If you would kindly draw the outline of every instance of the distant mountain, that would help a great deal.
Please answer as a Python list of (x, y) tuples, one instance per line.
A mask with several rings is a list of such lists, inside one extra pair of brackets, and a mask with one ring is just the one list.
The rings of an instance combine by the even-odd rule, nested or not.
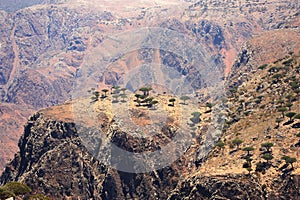
[(34, 5), (35, 5), (39, 4), (43, 2), (43, 0), (4, 0), (0, 2), (0, 9), (9, 12), (13, 12), (20, 9)]

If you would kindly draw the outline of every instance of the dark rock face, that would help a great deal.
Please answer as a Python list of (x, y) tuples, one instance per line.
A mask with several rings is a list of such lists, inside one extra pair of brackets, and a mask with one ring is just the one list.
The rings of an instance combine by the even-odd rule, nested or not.
[(261, 186), (258, 181), (250, 177), (228, 176), (220, 176), (204, 177), (198, 176), (200, 177), (194, 177), (188, 180), (183, 181), (178, 188), (169, 198), (170, 200), (181, 199), (188, 197), (188, 199), (230, 199), (234, 200), (243, 199), (264, 199), (263, 192)]
[(99, 191), (97, 187), (101, 182), (106, 172), (106, 168), (101, 165), (88, 154), (87, 154), (76, 135), (74, 124), (61, 122), (51, 121), (46, 120), (38, 114), (32, 117), (25, 128), (24, 134), (19, 142), (20, 153), (15, 157), (10, 166), (6, 168), (1, 180), (2, 183), (9, 180), (18, 180), (22, 177), (26, 178), (25, 182), (37, 191), (41, 191), (56, 199), (60, 199), (63, 197), (70, 197), (74, 194), (85, 199), (99, 197)]
[[(128, 199), (132, 198), (145, 199), (167, 199), (168, 191), (173, 189), (176, 185), (179, 175), (174, 168), (170, 167), (154, 172), (142, 174), (124, 173), (113, 169), (109, 169), (101, 164), (88, 153), (77, 134), (76, 129), (74, 124), (51, 120), (45, 117), (41, 114), (36, 114), (30, 118), (25, 128), (24, 133), (19, 142), (20, 151), (15, 157), (13, 161), (7, 166), (0, 179), (1, 184), (11, 181), (18, 181), (22, 180), (29, 186), (35, 190), (46, 194), (54, 199), (64, 199), (68, 197), (87, 199)], [(128, 138), (119, 137), (119, 140), (128, 140)], [(138, 145), (131, 141), (132, 146)], [(122, 146), (122, 141), (118, 143)]]
[(291, 175), (288, 173), (283, 173), (280, 179), (276, 179), (272, 184), (272, 187), (275, 191), (270, 192), (268, 195), (268, 199), (282, 200), (287, 199), (299, 199), (300, 197), (300, 190), (299, 192), (300, 184), (300, 176), (298, 175)]
[(225, 39), (224, 34), (222, 28), (218, 25), (210, 21), (206, 20), (202, 20), (198, 23), (186, 22), (186, 27), (187, 29), (192, 31), (199, 39), (202, 38), (208, 42), (210, 42), (216, 47), (224, 47), (225, 43)]

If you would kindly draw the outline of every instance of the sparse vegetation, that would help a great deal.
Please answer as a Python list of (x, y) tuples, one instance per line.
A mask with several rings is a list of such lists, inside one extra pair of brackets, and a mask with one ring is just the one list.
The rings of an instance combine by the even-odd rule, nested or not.
[(238, 138), (235, 138), (232, 142), (232, 144), (236, 146), (236, 147), (238, 150), (240, 146), (243, 142), (244, 141)]
[(94, 90), (93, 95), (95, 95), (90, 98), (94, 101), (98, 101), (99, 100), (100, 92), (99, 91), (95, 91)]
[(273, 148), (274, 144), (271, 142), (267, 142), (262, 144), (261, 143), (261, 147), (265, 148), (267, 152), (270, 152), (272, 146)]
[(247, 156), (251, 155), (250, 154), (250, 151), (254, 151), (254, 148), (252, 147), (246, 147), (242, 150), (245, 151), (247, 151)]
[(46, 195), (38, 194), (31, 194), (32, 190), (26, 185), (18, 182), (10, 182), (1, 187), (0, 185), (0, 199), (3, 200), (4, 200), (11, 197), (17, 197), (17, 199), (21, 199), (32, 200), (49, 200), (51, 199), (45, 196)]
[(285, 155), (284, 157), (283, 155), (282, 159), (285, 161), (287, 165), (290, 164), (293, 170), (294, 168), (293, 163), (294, 163), (298, 160), (295, 158), (291, 157)]
[(102, 92), (104, 92), (104, 97), (107, 97), (107, 92), (110, 90), (106, 89), (102, 89)]
[(138, 90), (144, 93), (142, 94), (145, 96), (149, 96), (149, 94), (152, 89), (151, 87), (143, 87)]
[(0, 187), (0, 197), (1, 199), (5, 199), (11, 197), (19, 196), (20, 195), (24, 195), (30, 192), (31, 192), (31, 190), (28, 186), (21, 183), (15, 182), (10, 182), (6, 184), (5, 185)]
[(286, 115), (287, 118), (288, 116), (290, 122), (291, 120), (292, 122), (292, 118), (297, 114), (294, 112), (288, 112)]
[(223, 141), (219, 141), (214, 145), (217, 147), (221, 149), (225, 148), (225, 143)]
[(169, 105), (174, 107), (176, 99), (175, 98), (171, 98), (170, 100), (169, 98), (169, 102), (172, 104), (169, 104)]
[(181, 100), (184, 102), (182, 103), (186, 105), (186, 101), (191, 99), (190, 98), (189, 96), (183, 96), (179, 98), (181, 99), (179, 100)]
[(285, 115), (286, 110), (287, 112), (287, 108), (285, 107), (280, 107), (277, 109), (279, 110), (277, 111), (282, 113), (282, 117), (286, 116)]

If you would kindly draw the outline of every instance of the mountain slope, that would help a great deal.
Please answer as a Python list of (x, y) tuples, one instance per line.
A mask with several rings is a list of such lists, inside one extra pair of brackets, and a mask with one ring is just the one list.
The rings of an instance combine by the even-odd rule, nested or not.
[[(107, 199), (122, 199), (126, 198), (149, 199), (180, 199), (185, 198), (196, 199), (209, 199), (213, 198), (226, 199), (295, 199), (299, 198), (300, 181), (299, 176), (299, 139), (296, 135), (299, 131), (299, 119), (282, 116), (278, 109), (286, 106), (285, 115), (289, 112), (299, 113), (299, 72), (300, 56), (298, 51), (298, 40), (294, 40), (299, 34), (299, 30), (289, 30), (290, 35), (283, 31), (270, 31), (267, 35), (272, 34), (276, 36), (264, 42), (259, 40), (267, 37), (263, 34), (254, 38), (245, 45), (237, 58), (232, 72), (227, 81), (227, 95), (224, 109), (228, 115), (220, 141), (224, 142), (224, 148), (217, 143), (208, 155), (198, 161), (197, 154), (203, 140), (212, 115), (199, 105), (199, 109), (202, 113), (200, 126), (201, 131), (196, 133), (197, 142), (178, 160), (169, 166), (152, 172), (136, 174), (122, 172), (100, 164), (89, 152), (78, 135), (78, 127), (74, 124), (82, 122), (74, 119), (74, 102), (83, 100), (74, 100), (62, 105), (42, 110), (31, 118), (19, 143), (20, 151), (15, 158), (6, 168), (1, 177), (2, 183), (14, 180), (23, 182), (31, 187), (56, 199), (66, 198), (71, 196), (84, 198)], [(141, 148), (139, 140), (128, 135), (108, 128), (119, 121), (112, 119), (106, 103), (113, 100), (110, 95), (103, 100), (93, 104), (101, 114), (98, 119), (104, 130), (108, 130), (108, 134), (114, 142), (124, 149), (137, 151)], [(293, 165), (284, 163), (283, 156), (288, 156), (297, 158)], [(267, 45), (274, 42), (277, 46), (278, 54), (273, 52)], [(163, 137), (157, 137), (153, 142), (158, 146), (162, 145)], [(272, 143), (270, 152), (260, 145), (267, 142)], [(267, 161), (263, 158), (268, 153), (272, 153), (273, 159)], [(255, 147), (248, 156), (247, 150), (242, 151), (246, 147)], [(237, 147), (233, 141), (238, 138), (243, 142)], [(142, 122), (144, 116), (136, 112), (138, 121)], [(153, 148), (146, 141), (144, 148)], [(181, 104), (176, 104), (174, 108), (179, 109)], [(82, 183), (77, 186), (79, 176)], [(289, 44), (293, 44), (294, 52)], [(164, 97), (160, 95), (161, 103)], [(246, 169), (245, 162), (249, 165)]]

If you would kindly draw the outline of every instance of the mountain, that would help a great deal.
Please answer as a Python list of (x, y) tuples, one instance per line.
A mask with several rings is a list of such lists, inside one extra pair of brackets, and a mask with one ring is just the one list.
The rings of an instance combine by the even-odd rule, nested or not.
[[(29, 116), (38, 109), (59, 104), (71, 98), (74, 81), (81, 69), (95, 65), (93, 59), (102, 43), (111, 35), (117, 35), (132, 30), (138, 30), (148, 27), (160, 27), (183, 34), (204, 48), (207, 56), (218, 66), (218, 71), (224, 71), (226, 77), (234, 62), (235, 56), (243, 44), (254, 36), (266, 30), (289, 29), (299, 27), (299, 8), (298, 1), (283, 2), (274, 0), (266, 2), (248, 1), (215, 2), (207, 1), (196, 2), (192, 1), (134, 1), (126, 2), (125, 7), (121, 6), (124, 2), (110, 1), (78, 1), (27, 1), (1, 1), (1, 6), (4, 10), (0, 12), (1, 18), (0, 24), (3, 28), (0, 35), (0, 49), (2, 57), (0, 65), (0, 91), (2, 110), (8, 111), (5, 116), (1, 116), (4, 125), (1, 131), (2, 142), (9, 145), (5, 147), (1, 145), (1, 152), (5, 151), (5, 160), (11, 158), (17, 149), (16, 144), (23, 128), (11, 129), (6, 125), (10, 123), (24, 124)], [(115, 83), (123, 65), (118, 69), (107, 74), (106, 84), (111, 85)], [(159, 52), (164, 59), (166, 65), (177, 65), (178, 61), (172, 64), (169, 54)], [(147, 61), (134, 62), (126, 66), (130, 68)], [(136, 58), (141, 52), (137, 51), (131, 55)], [(14, 118), (14, 112), (21, 112), (18, 118)], [(180, 68), (189, 68), (182, 62)], [(13, 112), (9, 111), (11, 106), (15, 106)], [(186, 49), (177, 45), (178, 49)], [(160, 58), (154, 61), (160, 63)]]
[[(298, 133), (300, 120), (294, 116), (299, 115), (299, 72), (300, 54), (290, 48), (299, 49), (299, 43), (295, 43), (299, 34), (299, 29), (269, 31), (248, 41), (243, 47), (226, 81), (226, 90), (227, 96), (222, 98), (226, 119), (221, 135), (207, 152), (203, 154), (209, 133), (209, 127), (216, 122), (211, 119), (219, 108), (217, 99), (210, 110), (205, 101), (195, 108), (191, 101), (184, 105), (178, 102), (173, 106), (163, 104), (171, 97), (168, 93), (158, 94), (153, 91), (151, 95), (160, 102), (155, 110), (142, 106), (138, 106), (133, 94), (127, 91), (128, 99), (124, 102), (115, 102), (112, 93), (96, 101), (91, 96), (69, 101), (64, 104), (41, 110), (29, 119), (19, 143), (19, 152), (7, 166), (1, 177), (1, 183), (20, 180), (38, 192), (56, 199), (80, 198), (105, 199), (213, 199), (299, 199), (298, 189), (300, 186), (298, 153), (300, 144)], [(198, 110), (202, 114), (200, 123), (196, 123), (188, 129), (194, 131), (193, 144), (173, 163), (162, 168), (155, 169), (154, 164), (152, 171), (141, 173), (124, 172), (117, 166), (104, 165), (100, 162), (107, 152), (101, 151), (100, 157), (95, 156), (94, 149), (88, 141), (93, 139), (93, 127), (95, 121), (104, 133), (101, 138), (101, 145), (105, 146), (105, 137), (112, 143), (125, 150), (132, 152), (139, 152), (161, 148), (178, 134), (172, 127), (176, 127), (180, 109), (184, 109), (183, 113), (188, 114)], [(165, 110), (169, 113), (165, 124), (158, 135), (152, 136), (152, 140), (145, 140), (129, 132), (124, 132), (126, 125), (119, 118), (123, 105), (128, 106), (132, 122), (143, 124), (148, 122), (148, 117)], [(130, 159), (115, 156), (115, 162), (130, 166)], [(277, 45), (278, 55), (266, 46), (274, 43)], [(284, 160), (284, 156), (297, 159), (291, 164)], [(167, 157), (175, 155), (170, 148)], [(269, 150), (263, 146), (267, 143), (271, 144)], [(286, 108), (284, 116), (279, 108)], [(294, 112), (293, 117), (289, 118), (288, 112)], [(271, 154), (272, 160), (267, 160), (267, 154)], [(89, 117), (93, 112), (97, 118)], [(117, 155), (109, 151), (109, 155)], [(87, 134), (82, 135), (82, 129)], [(190, 120), (187, 116), (182, 118)], [(135, 167), (141, 167), (136, 163)], [(273, 37), (268, 37), (272, 33)], [(114, 110), (118, 110), (118, 115)]]
[[(217, 105), (225, 98), (228, 103), (223, 105), (228, 118), (224, 126), (222, 141), (232, 141), (238, 135), (246, 144), (256, 146), (256, 156), (253, 165), (259, 160), (258, 146), (264, 142), (256, 136), (267, 131), (279, 138), (283, 137), (273, 127), (279, 115), (276, 111), (278, 96), (289, 96), (285, 91), (275, 91), (273, 99), (251, 91), (261, 87), (268, 88), (267, 96), (273, 93), (275, 87), (280, 88), (280, 84), (264, 84), (262, 80), (272, 81), (268, 73), (280, 78), (287, 76), (297, 84), (292, 75), (297, 75), (297, 69), (299, 46), (299, 1), (228, 1), (224, 2), (214, 1), (132, 1), (128, 2), (96, 0), (90, 1), (67, 1), (0, 2), (0, 23), (2, 28), (0, 34), (0, 119), (1, 126), (0, 167), (4, 168), (6, 162), (13, 158), (1, 178), (2, 183), (13, 180), (25, 181), (31, 188), (36, 188), (56, 198), (73, 195), (82, 197), (121, 198), (156, 198), (149, 194), (157, 194), (159, 198), (179, 198), (183, 195), (196, 198), (187, 184), (201, 188), (214, 181), (219, 184), (232, 180), (236, 180), (240, 188), (247, 188), (258, 183), (258, 187), (252, 189), (259, 200), (267, 192), (272, 198), (278, 194), (288, 197), (277, 185), (285, 185), (287, 189), (297, 187), (297, 166), (292, 175), (284, 173), (279, 179), (280, 172), (274, 164), (264, 176), (245, 181), (242, 173), (246, 172), (241, 166), (242, 151), (226, 154), (231, 151), (225, 146), (224, 155), (212, 150), (216, 141), (221, 136), (198, 138), (204, 145), (195, 146), (180, 160), (169, 167), (151, 173), (134, 175), (113, 170), (99, 164), (97, 160), (92, 158), (91, 150), (87, 149), (79, 135), (78, 123), (82, 112), (70, 108), (70, 102), (81, 103), (80, 98), (90, 99), (89, 89), (94, 88), (99, 90), (123, 83), (128, 92), (132, 92), (144, 83), (150, 84), (156, 80), (156, 84), (151, 84), (156, 94), (175, 95), (178, 103), (181, 95), (187, 93), (196, 105), (199, 101), (203, 120), (209, 122), (210, 116), (205, 105), (217, 98)], [(296, 125), (284, 121), (279, 123), (283, 132), (294, 140), (278, 143), (287, 149), (297, 141), (295, 135)], [(136, 138), (117, 139), (123, 135), (117, 132), (111, 139), (126, 149), (141, 151)], [(291, 73), (276, 75), (258, 68), (265, 65), (267, 69), (280, 65), (284, 66), (289, 59), (293, 59)], [(149, 120), (146, 115), (133, 109), (131, 113), (141, 117), (135, 117), (147, 125)], [(164, 129), (168, 134), (152, 144), (151, 148), (164, 144), (172, 133)], [(72, 176), (71, 169), (85, 176), (83, 185), (78, 185), (78, 180)], [(67, 166), (61, 165), (57, 154), (71, 156), (66, 159)], [(268, 125), (255, 126), (258, 114), (262, 120), (268, 120)], [(281, 163), (282, 152), (276, 150), (276, 162)], [(57, 149), (50, 144), (71, 145), (64, 149)], [(294, 101), (283, 103), (292, 105), (291, 109), (299, 114)], [(176, 115), (166, 119), (176, 122), (180, 115), (175, 110)], [(297, 157), (296, 153), (291, 150), (282, 151), (292, 157)], [(205, 190), (207, 196), (212, 196), (213, 185)], [(263, 101), (266, 107), (258, 108), (254, 102)], [(227, 159), (233, 155), (237, 163), (226, 163)], [(156, 97), (163, 102), (167, 102), (171, 96)], [(215, 84), (221, 87), (216, 89), (217, 94), (209, 90)], [(287, 85), (293, 83), (289, 81), (281, 87), (291, 92)], [(41, 172), (38, 184), (36, 176), (39, 169), (48, 173)], [(117, 189), (112, 193), (108, 190), (113, 184)], [(252, 143), (248, 130), (255, 135), (250, 136), (258, 142)], [(242, 196), (251, 195), (242, 190), (238, 190)], [(51, 169), (47, 168), (44, 163), (49, 163), (55, 166)], [(226, 197), (226, 192), (219, 191), (218, 196)], [(119, 114), (117, 108), (107, 113)], [(111, 114), (104, 114), (105, 119), (111, 119)], [(66, 174), (62, 177), (57, 174), (64, 170)], [(213, 113), (217, 113), (220, 107), (216, 106)], [(19, 149), (17, 142), (23, 131), (24, 133), (19, 142)], [(132, 141), (127, 146), (123, 140)], [(171, 196), (163, 191), (173, 191)], [(29, 116), (33, 116), (23, 128)], [(271, 137), (271, 141), (277, 146), (275, 139)], [(215, 165), (219, 165), (221, 170), (217, 171)], [(62, 192), (56, 192), (59, 185)], [(198, 198), (206, 198), (202, 193)], [(201, 173), (197, 174), (197, 166)], [(176, 87), (183, 84), (184, 88)], [(245, 97), (238, 98), (242, 93)], [(100, 184), (103, 189), (98, 190)], [(270, 119), (266, 115), (271, 114)]]

